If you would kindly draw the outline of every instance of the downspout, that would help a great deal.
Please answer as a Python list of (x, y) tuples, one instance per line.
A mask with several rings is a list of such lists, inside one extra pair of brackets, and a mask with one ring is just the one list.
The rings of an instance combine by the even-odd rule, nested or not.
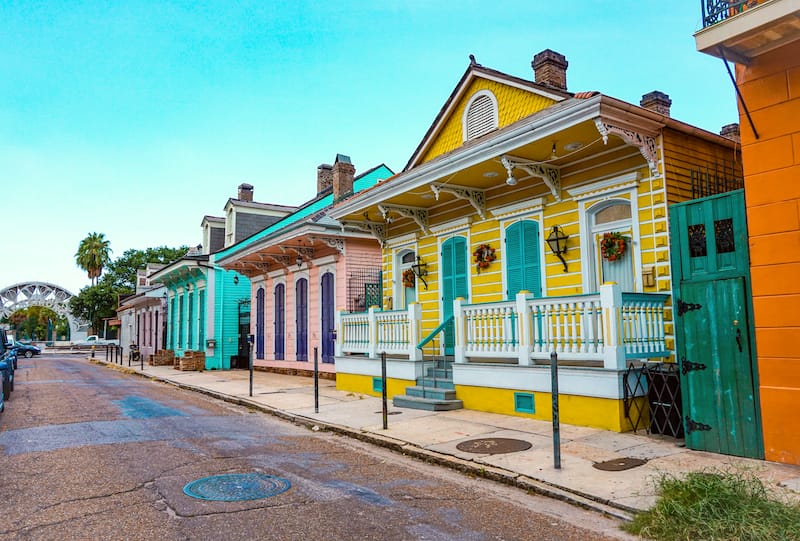
[(718, 50), (731, 80), (738, 97), (738, 99), (744, 111), (753, 132), (756, 140), (758, 140), (759, 136), (746, 104), (738, 86), (736, 79), (730, 68), (729, 64), (725, 56), (723, 47), (719, 46)]

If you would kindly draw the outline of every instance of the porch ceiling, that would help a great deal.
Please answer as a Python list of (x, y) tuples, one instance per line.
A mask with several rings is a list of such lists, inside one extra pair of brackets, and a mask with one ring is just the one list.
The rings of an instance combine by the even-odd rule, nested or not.
[(241, 255), (234, 260), (224, 264), (223, 267), (240, 272), (250, 277), (272, 271), (289, 268), (297, 265), (298, 257), (302, 260), (302, 264), (313, 264), (313, 260), (332, 255), (338, 255), (344, 251), (344, 240), (335, 234), (314, 232), (301, 234), (290, 238), (279, 239), (269, 244), (262, 244)]

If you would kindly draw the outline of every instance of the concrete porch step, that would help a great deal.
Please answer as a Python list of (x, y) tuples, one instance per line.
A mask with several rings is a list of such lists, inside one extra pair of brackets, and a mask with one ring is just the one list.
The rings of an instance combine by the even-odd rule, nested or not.
[(434, 399), (435, 400), (456, 400), (456, 395), (455, 390), (451, 388), (438, 388), (423, 386), (411, 386), (406, 388), (406, 395), (414, 397)]
[(427, 377), (417, 378), (417, 386), (422, 387), (430, 388), (447, 389), (454, 389), (454, 385), (451, 378), (447, 379), (439, 378)]
[(431, 411), (446, 411), (459, 409), (463, 408), (463, 404), (461, 400), (438, 400), (416, 397), (405, 395), (393, 397), (393, 405), (397, 407)]

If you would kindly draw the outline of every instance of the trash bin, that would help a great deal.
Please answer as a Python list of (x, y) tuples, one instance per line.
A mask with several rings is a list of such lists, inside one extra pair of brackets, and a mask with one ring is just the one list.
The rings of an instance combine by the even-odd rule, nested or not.
[(654, 434), (661, 434), (679, 438), (684, 437), (680, 380), (677, 363), (658, 363), (646, 368), (646, 375), (648, 386), (648, 397), (650, 416), (650, 432)]

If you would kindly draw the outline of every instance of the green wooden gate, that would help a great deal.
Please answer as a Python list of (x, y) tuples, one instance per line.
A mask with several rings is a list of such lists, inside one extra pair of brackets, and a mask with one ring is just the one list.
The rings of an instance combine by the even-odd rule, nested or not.
[(680, 366), (686, 443), (689, 448), (745, 457), (763, 458), (753, 327), (748, 244), (743, 190), (723, 194), (670, 206), (670, 221), (672, 268), (675, 287), (674, 312), (677, 355)]

